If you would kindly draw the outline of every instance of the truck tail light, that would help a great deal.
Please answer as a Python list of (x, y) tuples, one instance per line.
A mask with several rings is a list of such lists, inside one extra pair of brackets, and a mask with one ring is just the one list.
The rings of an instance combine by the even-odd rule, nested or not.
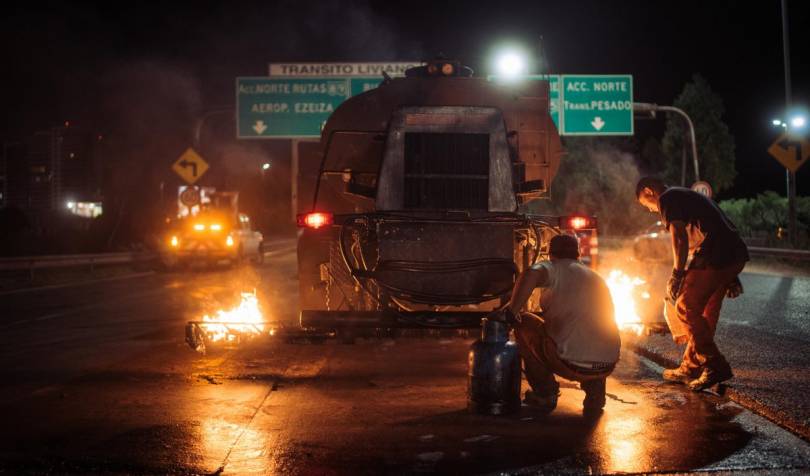
[(574, 216), (559, 217), (559, 226), (563, 229), (571, 229), (575, 230), (596, 228), (596, 220), (594, 217), (590, 217), (574, 215)]
[(309, 213), (297, 215), (297, 226), (316, 229), (333, 224), (333, 214), (322, 212), (311, 212)]

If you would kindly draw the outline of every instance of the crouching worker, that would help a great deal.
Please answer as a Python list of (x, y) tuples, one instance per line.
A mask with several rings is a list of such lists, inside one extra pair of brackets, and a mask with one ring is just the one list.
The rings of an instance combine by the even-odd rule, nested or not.
[[(583, 410), (586, 415), (600, 413), (605, 404), (606, 379), (612, 372), (619, 358), (620, 348), (620, 337), (614, 318), (613, 304), (607, 285), (601, 277), (578, 260), (579, 252), (576, 238), (566, 235), (557, 235), (550, 241), (549, 250), (550, 260), (537, 263), (519, 276), (509, 304), (500, 311), (500, 317), (513, 325), (520, 354), (524, 363), (524, 372), (531, 389), (525, 393), (524, 402), (550, 412), (556, 407), (560, 387), (554, 376), (578, 382), (585, 395)], [(540, 299), (541, 316), (520, 312), (536, 287), (542, 288)]]

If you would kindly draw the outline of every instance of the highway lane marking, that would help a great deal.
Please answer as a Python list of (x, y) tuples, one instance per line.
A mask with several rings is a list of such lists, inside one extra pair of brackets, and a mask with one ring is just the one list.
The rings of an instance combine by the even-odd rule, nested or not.
[(134, 279), (154, 275), (155, 271), (148, 271), (150, 272), (135, 273), (121, 276), (92, 280), (58, 284), (52, 285), (40, 286), (0, 292), (0, 296), (26, 293), (40, 291), (44, 291), (89, 285), (93, 284), (116, 281)]
[(264, 257), (271, 257), (277, 255), (286, 254), (294, 251), (298, 248), (295, 246), (288, 246), (290, 247), (285, 247), (271, 250), (263, 252)]
[(319, 375), (327, 365), (329, 359), (334, 356), (334, 347), (330, 350), (329, 354), (309, 363), (300, 363), (296, 364), (294, 359), (302, 352), (299, 347), (298, 351), (290, 360), (291, 363), (269, 387), (261, 401), (254, 411), (249, 420), (242, 429), (233, 443), (228, 450), (220, 466), (211, 474), (220, 474), (225, 471), (230, 459), (232, 453), (239, 445), (243, 437), (255, 421), (257, 416), (262, 409), (272, 393), (278, 390), (278, 386), (279, 382), (283, 382), (285, 378), (313, 378)]
[(125, 301), (137, 300), (152, 295), (156, 295), (163, 294), (171, 290), (162, 288), (156, 290), (141, 294), (127, 296), (126, 298), (118, 298), (94, 303), (87, 305), (72, 308), (68, 310), (48, 314), (29, 319), (23, 319), (10, 322), (3, 326), (0, 326), (0, 330), (4, 330), (21, 324), (48, 321), (54, 319), (67, 316), (101, 307), (107, 306), (111, 304), (119, 304)]

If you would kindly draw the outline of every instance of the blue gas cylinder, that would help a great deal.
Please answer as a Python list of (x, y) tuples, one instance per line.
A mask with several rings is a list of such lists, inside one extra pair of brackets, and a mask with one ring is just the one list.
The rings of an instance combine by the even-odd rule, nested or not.
[(516, 343), (509, 341), (509, 330), (506, 323), (488, 319), (482, 319), (482, 336), (472, 344), (469, 351), (468, 368), (468, 410), (474, 413), (496, 415), (513, 413), (520, 408), (520, 391), (521, 379), (520, 360)]

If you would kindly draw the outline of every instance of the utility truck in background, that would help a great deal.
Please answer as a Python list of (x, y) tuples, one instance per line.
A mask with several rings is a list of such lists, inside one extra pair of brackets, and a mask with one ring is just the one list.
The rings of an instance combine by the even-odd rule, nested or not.
[(202, 202), (192, 207), (188, 207), (187, 213), (169, 221), (161, 251), (161, 259), (165, 266), (170, 269), (180, 265), (189, 265), (195, 263), (213, 265), (223, 262), (234, 264), (249, 259), (261, 264), (263, 257), (262, 243), (264, 238), (260, 232), (253, 230), (250, 218), (245, 214), (240, 212), (238, 204), (239, 194), (233, 191), (210, 191)]
[(555, 233), (571, 233), (579, 238), (583, 261), (595, 266), (597, 253), (596, 218), (591, 216), (547, 216), (528, 212), (532, 201), (547, 199), (563, 153), (560, 137), (549, 114), (548, 82), (536, 80), (506, 85), (472, 76), (472, 71), (456, 61), (437, 60), (408, 70), (404, 78), (386, 78), (379, 87), (344, 101), (323, 126), (320, 144), (321, 161), (312, 202), (297, 218), (301, 229), (297, 244), (300, 291), (300, 322), (304, 329), (337, 330), (352, 328), (398, 328), (419, 327), (452, 328), (479, 327), (481, 317), (508, 302), (517, 274), (547, 256), (548, 242)]

